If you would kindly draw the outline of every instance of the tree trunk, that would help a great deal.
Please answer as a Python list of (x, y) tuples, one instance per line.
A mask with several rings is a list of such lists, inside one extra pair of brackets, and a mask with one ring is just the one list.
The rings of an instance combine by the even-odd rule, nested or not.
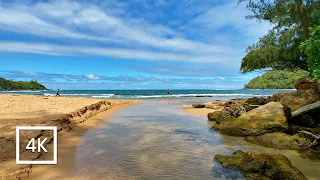
[(292, 113), (292, 117), (295, 117), (303, 114), (312, 110), (317, 109), (315, 108), (320, 108), (320, 101), (318, 101), (316, 102), (311, 104), (307, 104), (309, 105), (304, 106), (301, 108), (293, 112)]
[(304, 5), (302, 0), (296, 0), (296, 5), (297, 11), (300, 17), (301, 21), (302, 29), (303, 29), (302, 36), (303, 40), (304, 40), (308, 39), (309, 35), (309, 19), (307, 7)]

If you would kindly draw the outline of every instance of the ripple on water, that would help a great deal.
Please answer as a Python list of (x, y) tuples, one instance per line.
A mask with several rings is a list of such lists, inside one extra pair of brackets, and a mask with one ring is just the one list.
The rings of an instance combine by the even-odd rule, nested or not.
[(303, 173), (312, 179), (313, 177), (320, 178), (316, 173), (320, 166), (318, 162), (310, 163), (309, 160), (301, 159), (297, 153), (291, 153), (294, 151), (284, 151), (253, 145), (246, 142), (241, 138), (230, 137), (221, 135), (215, 131), (211, 130), (207, 124), (202, 122), (196, 117), (184, 115), (180, 106), (163, 102), (152, 101), (149, 103), (124, 109), (113, 115), (102, 127), (89, 130), (85, 135), (82, 142), (77, 149), (76, 160), (77, 166), (73, 169), (77, 179), (185, 179), (243, 179), (240, 173), (236, 171), (224, 168), (213, 160), (214, 154), (230, 154), (237, 150), (251, 151), (255, 153), (267, 152), (272, 153), (280, 153), (285, 155), (291, 160), (293, 164), (303, 171)]

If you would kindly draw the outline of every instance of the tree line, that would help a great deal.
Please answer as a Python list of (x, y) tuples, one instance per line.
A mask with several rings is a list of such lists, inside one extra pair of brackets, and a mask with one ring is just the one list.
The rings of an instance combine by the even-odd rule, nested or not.
[(36, 81), (24, 82), (26, 81), (17, 81), (7, 80), (3, 78), (0, 77), (0, 90), (4, 91), (17, 90), (46, 90), (46, 87)]

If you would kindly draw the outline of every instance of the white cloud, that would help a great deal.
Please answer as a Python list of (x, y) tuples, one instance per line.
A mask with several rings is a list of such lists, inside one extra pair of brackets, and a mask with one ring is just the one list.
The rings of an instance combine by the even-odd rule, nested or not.
[(228, 56), (218, 56), (220, 55), (212, 56), (193, 56), (183, 54), (171, 53), (165, 53), (135, 50), (125, 49), (107, 48), (103, 48), (83, 46), (69, 46), (48, 44), (44, 44), (24, 42), (16, 42), (0, 41), (0, 51), (5, 52), (35, 53), (36, 54), (44, 54), (60, 56), (64, 55), (67, 56), (72, 56), (87, 55), (109, 57), (115, 57), (125, 59), (139, 59), (153, 61), (162, 60), (175, 61), (198, 62), (213, 62), (230, 61), (232, 57)]
[(221, 80), (225, 80), (225, 78), (221, 76), (219, 76), (218, 79)]
[(92, 74), (86, 74), (88, 75), (84, 75), (89, 79), (94, 80), (98, 80), (101, 78), (98, 76), (96, 76)]
[[(212, 44), (207, 44), (202, 42), (176, 37), (169, 39), (162, 36), (175, 34), (174, 30), (164, 26), (155, 24), (149, 24), (140, 20), (129, 19), (121, 19), (108, 15), (97, 6), (67, 1), (54, 1), (51, 3), (38, 3), (30, 6), (14, 4), (5, 8), (0, 8), (0, 29), (10, 31), (27, 34), (32, 34), (47, 37), (56, 37), (92, 40), (123, 43), (134, 43), (134, 45), (147, 46), (173, 51), (190, 51), (196, 53), (228, 53), (233, 48), (224, 46)], [(78, 32), (76, 30), (84, 30), (90, 34), (79, 31)]]

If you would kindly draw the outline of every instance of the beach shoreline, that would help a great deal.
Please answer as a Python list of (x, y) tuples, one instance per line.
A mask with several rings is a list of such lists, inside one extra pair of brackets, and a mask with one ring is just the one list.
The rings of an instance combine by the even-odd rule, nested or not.
[[(114, 100), (70, 97), (48, 97), (33, 95), (0, 95), (0, 107), (2, 116), (0, 119), (0, 126), (1, 132), (0, 136), (1, 154), (0, 158), (1, 162), (0, 178), (11, 179), (57, 179), (66, 178), (73, 166), (74, 159), (77, 146), (81, 140), (84, 133), (91, 128), (99, 127), (100, 122), (107, 120), (107, 117), (117, 111), (130, 106), (141, 104), (141, 101)], [(58, 165), (16, 165), (15, 158), (15, 127), (18, 126), (58, 126)], [(50, 155), (43, 153), (37, 153), (33, 154), (22, 152), (22, 157), (32, 157), (31, 159), (36, 160), (47, 159)], [(36, 137), (46, 137), (46, 133), (38, 131), (27, 135), (28, 139)], [(46, 145), (50, 149), (54, 145), (51, 141)]]

